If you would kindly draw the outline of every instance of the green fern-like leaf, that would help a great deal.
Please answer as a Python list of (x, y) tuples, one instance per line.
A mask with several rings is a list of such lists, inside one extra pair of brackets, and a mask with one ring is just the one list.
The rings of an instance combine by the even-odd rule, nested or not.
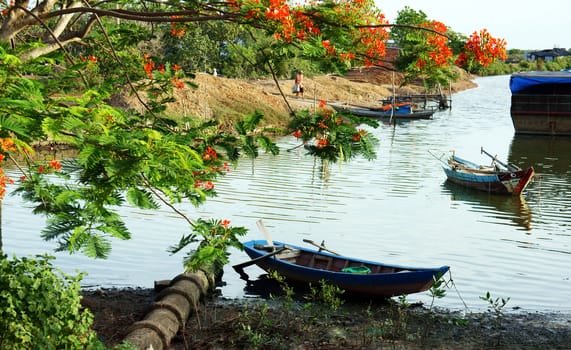
[(102, 258), (106, 259), (111, 251), (111, 243), (106, 239), (102, 237), (95, 235), (89, 235), (84, 243), (81, 247), (81, 251), (87, 256), (93, 258)]
[(247, 131), (251, 132), (255, 130), (256, 129), (263, 118), (263, 114), (261, 112), (257, 111), (247, 116), (244, 120), (244, 129)]
[(256, 139), (257, 142), (265, 152), (269, 152), (273, 155), (278, 155), (279, 153), (279, 148), (271, 139), (267, 137), (262, 135), (263, 136), (258, 136)]
[(193, 233), (188, 235), (183, 235), (179, 241), (178, 244), (171, 246), (167, 249), (168, 252), (172, 254), (176, 254), (177, 253), (189, 245), (193, 243), (198, 242), (197, 235)]
[[(22, 137), (28, 137), (29, 134), (24, 121), (20, 118), (16, 118), (9, 116), (0, 116), (0, 129), (10, 131)], [(2, 103), (0, 100), (0, 106)]]
[(131, 235), (123, 221), (117, 220), (112, 222), (108, 222), (107, 225), (98, 226), (97, 229), (99, 231), (107, 234), (112, 237), (117, 238), (123, 240), (127, 240), (131, 238)]
[(130, 187), (127, 192), (127, 199), (129, 203), (137, 207), (144, 209), (158, 209), (159, 207), (158, 203), (154, 199), (151, 193), (134, 187)]

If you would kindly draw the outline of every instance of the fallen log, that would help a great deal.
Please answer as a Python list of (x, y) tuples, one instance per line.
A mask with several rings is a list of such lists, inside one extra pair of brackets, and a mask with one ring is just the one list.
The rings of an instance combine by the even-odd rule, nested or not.
[(138, 349), (147, 350), (160, 350), (168, 348), (172, 340), (180, 330), (184, 328), (189, 317), (192, 311), (196, 310), (198, 304), (202, 298), (215, 288), (215, 274), (200, 270), (201, 271), (190, 273), (184, 273), (177, 276), (172, 280), (169, 285), (158, 292), (154, 302), (144, 319), (133, 324), (124, 340)]

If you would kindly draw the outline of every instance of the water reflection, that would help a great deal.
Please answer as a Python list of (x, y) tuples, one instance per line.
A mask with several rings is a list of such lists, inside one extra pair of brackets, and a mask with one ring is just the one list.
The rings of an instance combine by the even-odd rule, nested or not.
[(467, 189), (459, 185), (446, 181), (443, 185), (443, 193), (449, 196), (451, 201), (466, 204), (470, 206), (468, 210), (481, 213), (486, 217), (491, 218), (496, 223), (515, 225), (531, 234), (532, 224), (532, 212), (524, 196), (525, 195), (496, 195), (474, 190)]
[(565, 213), (571, 213), (571, 197), (569, 191), (569, 183), (571, 183), (571, 138), (554, 137), (546, 136), (514, 135), (510, 147), (509, 160), (516, 164), (529, 164), (534, 166), (536, 173), (536, 179), (527, 189), (526, 197), (537, 213), (536, 222), (540, 224), (550, 226), (560, 232), (564, 232), (566, 227), (571, 227), (571, 218)]
[(527, 135), (514, 135), (510, 147), (509, 157), (510, 161), (517, 164), (525, 163), (533, 165), (538, 173), (549, 174), (569, 178), (571, 171), (571, 138), (553, 137), (548, 136), (544, 137)]
[(268, 274), (261, 274), (257, 279), (251, 280), (246, 281), (246, 286), (244, 287), (244, 291), (246, 296), (257, 297), (261, 297), (267, 299), (273, 297), (282, 295), (284, 291), (281, 285), (274, 279), (270, 278)]

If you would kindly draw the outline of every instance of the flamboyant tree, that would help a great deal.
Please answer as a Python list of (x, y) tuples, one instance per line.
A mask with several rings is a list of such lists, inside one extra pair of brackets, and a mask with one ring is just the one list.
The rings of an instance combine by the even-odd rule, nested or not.
[(478, 32), (473, 32), (471, 36), (468, 39), (464, 46), (465, 51), (461, 52), (456, 59), (456, 64), (464, 68), (471, 73), (477, 65), (487, 67), (493, 62), (499, 59), (507, 59), (506, 44), (505, 40), (493, 37), (486, 29), (483, 29)]
[[(196, 253), (187, 257), (187, 267), (194, 268), (207, 261), (225, 260), (227, 245), (240, 247), (237, 237), (245, 232), (242, 228), (231, 227), (228, 220), (192, 219), (176, 207), (184, 200), (199, 205), (215, 193), (215, 181), (243, 154), (254, 158), (260, 149), (277, 154), (278, 148), (259, 126), (263, 116), (255, 113), (237, 122), (234, 132), (227, 132), (212, 121), (165, 114), (165, 104), (173, 99), (173, 90), (193, 84), (178, 62), (166, 61), (160, 54), (145, 51), (148, 42), (166, 31), (173, 40), (186, 36), (193, 22), (226, 22), (265, 32), (272, 40), (261, 55), (270, 72), (274, 72), (274, 64), (282, 57), (293, 55), (334, 67), (382, 64), (390, 25), (372, 0), (330, 0), (293, 4), (284, 0), (176, 1), (117, 1), (9, 0), (0, 2), (0, 132), (2, 160), (11, 159), (23, 173), (19, 180), (1, 177), (0, 186), (14, 180), (23, 198), (35, 204), (34, 212), (48, 216), (47, 226), (42, 233), (44, 238), (58, 240), (61, 249), (83, 252), (92, 257), (105, 257), (111, 248), (109, 238), (129, 239), (130, 233), (113, 208), (126, 203), (149, 210), (167, 206), (189, 222), (189, 228), (173, 251), (177, 251), (193, 243), (202, 242)], [(294, 113), (289, 132), (309, 143), (310, 154), (329, 161), (345, 161), (357, 156), (374, 157), (374, 137), (357, 126), (366, 122), (357, 118), (340, 118), (320, 108), (317, 112)], [(450, 64), (453, 55), (447, 46), (446, 27), (438, 21), (426, 21), (413, 28), (423, 34), (422, 47), (414, 64), (417, 74), (432, 74), (435, 68)], [(33, 145), (50, 142), (63, 143), (77, 149), (74, 159), (39, 161), (33, 157)], [(126, 87), (136, 96), (142, 108), (125, 109), (111, 105), (112, 96)]]
[[(470, 38), (455, 32), (438, 21), (430, 20), (424, 12), (415, 10), (407, 6), (403, 10), (399, 11), (390, 35), (402, 51), (397, 60), (397, 68), (405, 74), (405, 83), (417, 78), (422, 78), (428, 88), (432, 87), (437, 84), (442, 84), (454, 79), (456, 74), (452, 68), (454, 64), (467, 69), (470, 73), (475, 65), (487, 66), (495, 60), (507, 58), (505, 40), (492, 37), (486, 29), (479, 30), (479, 34), (475, 32)], [(426, 30), (418, 30), (422, 27)]]

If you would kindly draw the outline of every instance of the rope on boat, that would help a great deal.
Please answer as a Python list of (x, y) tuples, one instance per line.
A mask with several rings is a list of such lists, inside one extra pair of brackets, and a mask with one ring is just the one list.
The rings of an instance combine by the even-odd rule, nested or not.
[(463, 303), (464, 307), (467, 311), (467, 312), (471, 312), (470, 308), (468, 306), (460, 294), (460, 293), (452, 277), (452, 270), (453, 269), (449, 268), (448, 272), (450, 276), (449, 281), (445, 281), (445, 286), (449, 288), (452, 287), (453, 287), (462, 303)]
[(429, 150), (428, 149), (429, 154), (430, 154), (436, 159), (445, 165), (449, 167), (449, 164), (446, 162), (442, 160), (442, 157), (446, 156), (445, 155), (445, 153), (441, 153), (443, 154), (439, 157), (434, 154)]

